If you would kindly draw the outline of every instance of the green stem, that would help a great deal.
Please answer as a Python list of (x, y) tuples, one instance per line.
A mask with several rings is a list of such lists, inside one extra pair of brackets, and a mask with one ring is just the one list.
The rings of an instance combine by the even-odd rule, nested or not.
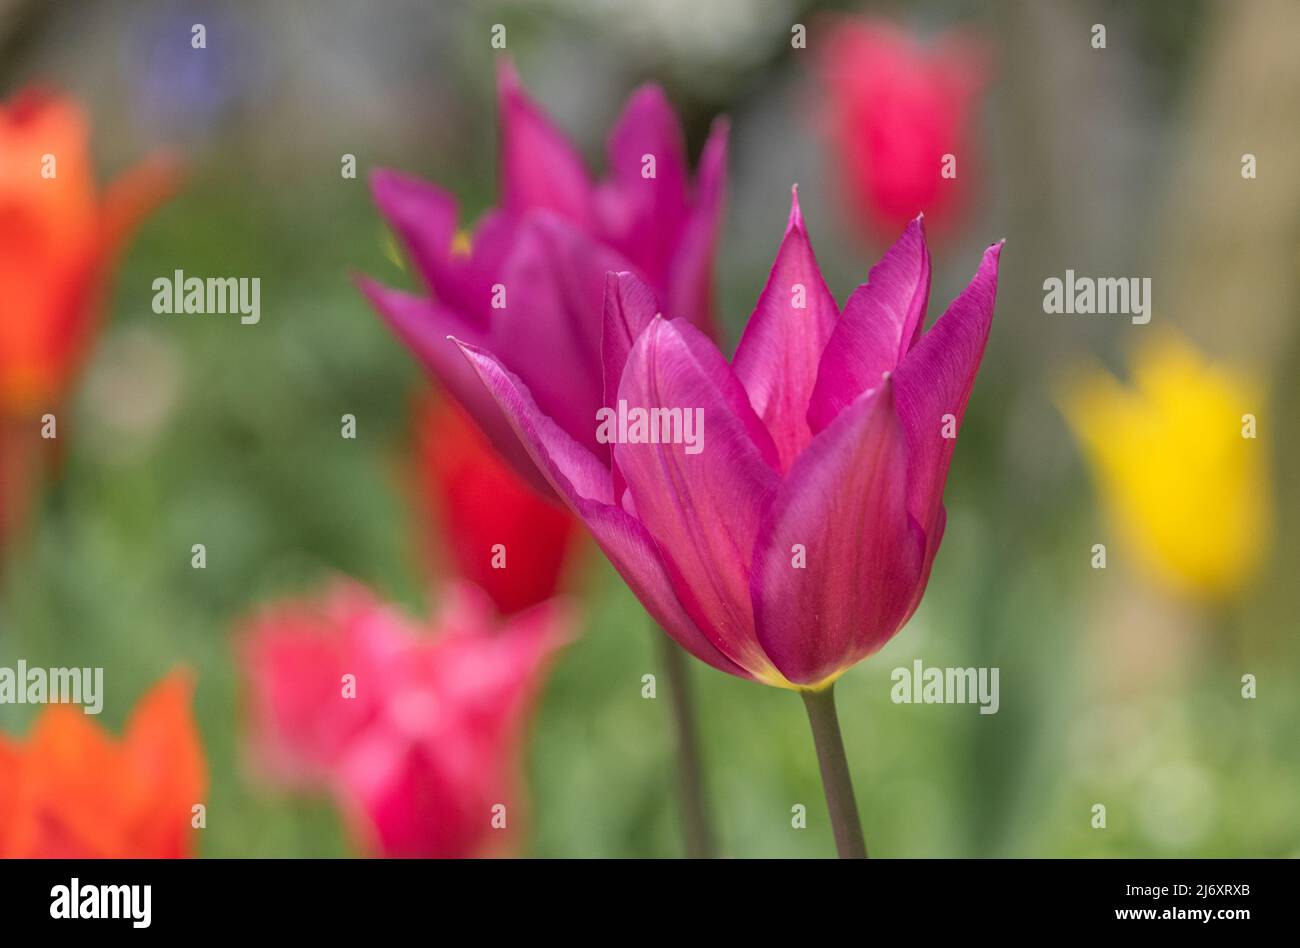
[(708, 817), (700, 752), (686, 654), (666, 633), (656, 632), (661, 644), (672, 712), (676, 743), (679, 798), (686, 855), (690, 858), (707, 859), (716, 856), (711, 823)]
[(810, 721), (837, 851), (840, 858), (867, 858), (867, 851), (857, 808), (834, 701), (833, 685), (822, 690), (801, 692)]

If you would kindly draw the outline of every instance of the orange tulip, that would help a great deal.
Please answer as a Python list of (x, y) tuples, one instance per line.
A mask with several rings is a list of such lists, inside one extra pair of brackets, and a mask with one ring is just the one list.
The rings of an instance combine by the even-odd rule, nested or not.
[(107, 734), (75, 705), (51, 705), (40, 715), (25, 743), (0, 736), (0, 858), (178, 858), (191, 854), (193, 807), (201, 802), (207, 781), (204, 756), (190, 710), (191, 683), (187, 674), (174, 673), (155, 686), (136, 707), (119, 742)]
[(0, 108), (0, 285), (4, 286), (0, 324), (0, 403), (8, 414), (27, 414), (61, 395), (84, 355), (96, 323), (98, 301), (106, 268), (135, 224), (171, 191), (177, 174), (173, 162), (161, 157), (150, 159), (114, 182), (102, 196), (97, 194), (88, 145), (88, 124), (82, 111), (72, 100), (29, 90)]
[(99, 194), (94, 181), (86, 116), (74, 101), (41, 91), (31, 89), (0, 105), (0, 297), (0, 488), (5, 495), (0, 507), (11, 522), (21, 513), (34, 473), (40, 414), (55, 411), (85, 358), (95, 333), (107, 269), (136, 223), (173, 190), (179, 173), (175, 161), (161, 155), (146, 160)]

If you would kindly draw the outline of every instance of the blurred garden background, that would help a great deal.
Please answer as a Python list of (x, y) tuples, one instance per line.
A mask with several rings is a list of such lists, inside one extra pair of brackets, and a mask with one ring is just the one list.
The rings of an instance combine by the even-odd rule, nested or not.
[[(439, 596), (413, 479), (413, 406), (428, 388), (422, 370), (356, 290), (356, 275), (413, 285), (366, 185), (370, 170), (390, 166), (439, 183), (473, 219), (496, 200), (496, 60), (508, 54), (528, 89), (601, 170), (606, 131), (637, 84), (660, 81), (682, 119), (693, 159), (717, 114), (731, 118), (728, 196), (718, 259), (718, 308), (729, 353), (768, 275), (797, 181), (805, 219), (832, 293), (842, 302), (893, 239), (863, 221), (819, 116), (828, 97), (817, 58), (840, 15), (886, 20), (924, 44), (961, 34), (981, 70), (956, 179), (962, 206), (934, 216), (932, 320), (972, 276), (984, 246), (1006, 237), (996, 319), (949, 479), (947, 536), (918, 615), (882, 652), (847, 673), (838, 686), (840, 714), (868, 843), (881, 856), (1300, 856), (1300, 550), (1292, 539), (1300, 527), (1300, 121), (1300, 7), (1287, 0), (1041, 3), (1027, 0), (812, 4), (792, 0), (475, 2), (0, 0), (0, 91), (6, 101), (32, 82), (64, 91), (84, 104), (100, 182), (162, 147), (184, 156), (185, 180), (130, 241), (109, 283), (102, 333), (59, 418), (59, 448), (22, 527), (7, 538), (0, 598), (0, 665), (103, 666), (107, 693), (101, 724), (117, 734), (138, 697), (175, 666), (189, 667), (210, 786), (199, 856), (342, 856), (356, 853), (330, 798), (276, 793), (251, 772), (246, 739), (247, 701), (233, 631), (263, 603), (350, 575), (417, 617)], [(642, 698), (642, 675), (662, 672), (651, 619), (588, 541), (565, 573), (582, 632), (556, 659), (529, 729), (524, 854), (547, 857), (680, 855), (668, 701)], [(1144, 346), (1169, 330), (1250, 385), (1238, 414), (1256, 414), (1263, 480), (1244, 480), (1269, 526), (1245, 530), (1257, 556), (1228, 589), (1165, 582), (1105, 500), (1106, 475), (1070, 426), (1071, 380), (1107, 369), (1126, 385)], [(708, 789), (725, 856), (823, 856), (833, 850), (806, 719), (793, 699), (691, 662)], [(261, 277), (261, 322), (154, 314), (152, 282), (175, 272)], [(1042, 281), (1066, 273), (1153, 278), (1152, 320), (1044, 314)], [(1001, 709), (892, 703), (890, 672), (920, 659), (929, 665), (1000, 667)], [(1242, 497), (1231, 478), (1211, 500), (1171, 483), (1154, 530), (1231, 522)], [(1131, 464), (1179, 469), (1156, 438), (1133, 437)], [(25, 735), (39, 709), (0, 704), (0, 733)], [(207, 49), (191, 49), (192, 24), (206, 24)], [(808, 828), (791, 827), (791, 806), (808, 806)], [(493, 24), (507, 26), (506, 51), (491, 48)], [(206, 544), (206, 569), (191, 568), (192, 544)], [(345, 413), (356, 415), (357, 438), (339, 437)], [(1096, 543), (1107, 545), (1107, 568), (1093, 568)], [(1242, 698), (1246, 674), (1257, 676), (1257, 698)], [(1106, 805), (1106, 829), (1093, 828), (1094, 804)], [(806, 24), (806, 47), (792, 45), (793, 25)], [(1243, 177), (1244, 154), (1257, 157), (1257, 176)], [(350, 153), (358, 176), (339, 173)]]

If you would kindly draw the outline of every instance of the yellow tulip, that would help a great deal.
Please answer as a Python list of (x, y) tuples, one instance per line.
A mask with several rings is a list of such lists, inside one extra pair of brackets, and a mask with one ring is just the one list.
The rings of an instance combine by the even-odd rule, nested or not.
[(1182, 338), (1168, 331), (1151, 339), (1133, 353), (1131, 386), (1126, 386), (1098, 367), (1069, 385), (1062, 401), (1063, 411), (1084, 450), (1102, 501), (1122, 546), (1148, 573), (1177, 593), (1201, 600), (1224, 600), (1238, 593), (1256, 570), (1270, 543), (1271, 493), (1265, 446), (1255, 437), (1262, 404), (1261, 389), (1228, 368), (1209, 361)]

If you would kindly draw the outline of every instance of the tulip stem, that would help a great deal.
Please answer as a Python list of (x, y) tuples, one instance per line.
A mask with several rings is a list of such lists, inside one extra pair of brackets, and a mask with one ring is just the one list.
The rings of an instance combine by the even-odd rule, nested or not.
[(656, 635), (661, 640), (663, 662), (665, 667), (674, 723), (677, 759), (679, 800), (686, 855), (690, 858), (706, 859), (715, 857), (714, 839), (707, 809), (701, 760), (688, 667), (684, 650), (664, 632)]
[(842, 739), (834, 698), (832, 685), (822, 690), (801, 692), (810, 721), (837, 851), (840, 858), (867, 858), (867, 852)]

